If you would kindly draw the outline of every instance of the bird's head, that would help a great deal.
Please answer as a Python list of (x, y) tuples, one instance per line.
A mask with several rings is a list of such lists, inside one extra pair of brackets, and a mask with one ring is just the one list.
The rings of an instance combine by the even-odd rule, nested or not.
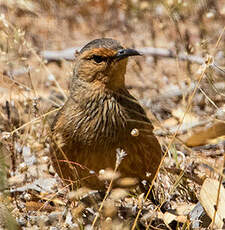
[(106, 38), (98, 39), (92, 41), (83, 47), (76, 57), (73, 79), (72, 80), (72, 88), (77, 87), (74, 85), (81, 83), (90, 84), (92, 88), (105, 88), (115, 90), (124, 87), (124, 76), (126, 71), (127, 59), (129, 56), (133, 56), (140, 55), (140, 53), (133, 49), (126, 49), (120, 45), (118, 41), (112, 39)]

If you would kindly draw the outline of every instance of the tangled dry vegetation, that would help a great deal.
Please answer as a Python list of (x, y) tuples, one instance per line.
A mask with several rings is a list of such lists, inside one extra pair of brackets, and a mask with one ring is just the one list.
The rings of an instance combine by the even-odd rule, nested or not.
[[(180, 229), (209, 228), (214, 229), (223, 228), (225, 218), (224, 213), (225, 192), (223, 184), (224, 168), (225, 124), (224, 120), (225, 108), (225, 73), (223, 69), (225, 62), (224, 54), (225, 50), (225, 0), (184, 1), (180, 0), (155, 1), (135, 0), (95, 0), (91, 1), (67, 0), (44, 1), (2, 0), (0, 4), (0, 65), (1, 69), (0, 84), (0, 223), (1, 229), (94, 229), (128, 229)], [(137, 189), (116, 188), (103, 195), (83, 188), (70, 192), (68, 187), (63, 184), (53, 170), (49, 157), (49, 127), (56, 111), (63, 103), (68, 93), (68, 84), (74, 62), (58, 58), (59, 53), (51, 53), (54, 58), (47, 58), (45, 50), (63, 50), (73, 47), (79, 47), (98, 37), (112, 37), (129, 47), (140, 48), (147, 54), (143, 57), (130, 60), (127, 73), (127, 86), (145, 108), (155, 127), (155, 132), (161, 144), (165, 155), (150, 196), (149, 191), (144, 194)], [(148, 47), (164, 48), (161, 50), (153, 50)], [(112, 180), (112, 175), (108, 174), (105, 179)]]

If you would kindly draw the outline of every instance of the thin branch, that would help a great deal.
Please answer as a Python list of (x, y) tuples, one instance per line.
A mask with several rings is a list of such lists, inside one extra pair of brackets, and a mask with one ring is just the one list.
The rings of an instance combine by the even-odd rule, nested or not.
[[(168, 49), (151, 47), (143, 47), (136, 50), (138, 51), (142, 54), (146, 56), (154, 56), (168, 58), (177, 58), (182, 61), (188, 61), (202, 65), (205, 62), (203, 57), (191, 55), (186, 55), (185, 53), (181, 53), (177, 55), (174, 51)], [(62, 50), (54, 51), (46, 50), (41, 52), (40, 55), (43, 58), (49, 61), (57, 61), (65, 59), (66, 60), (75, 60), (75, 52), (80, 50), (81, 47), (73, 47)]]
[[(187, 61), (193, 63), (195, 63), (201, 65), (205, 63), (205, 59), (203, 57), (199, 56), (192, 55), (188, 55), (185, 53), (176, 54), (176, 52), (172, 50), (163, 48), (148, 47), (145, 47), (141, 48), (137, 48), (137, 52), (138, 50), (142, 55), (147, 56), (159, 57), (164, 58), (171, 58), (182, 61)], [(55, 51), (45, 50), (40, 52), (40, 56), (44, 59), (50, 62), (52, 61), (56, 61), (65, 60), (71, 61), (75, 60), (75, 53), (81, 49), (81, 47), (72, 47), (62, 50)], [(209, 66), (221, 74), (224, 74), (225, 71), (221, 68), (219, 67), (217, 63), (214, 62)]]

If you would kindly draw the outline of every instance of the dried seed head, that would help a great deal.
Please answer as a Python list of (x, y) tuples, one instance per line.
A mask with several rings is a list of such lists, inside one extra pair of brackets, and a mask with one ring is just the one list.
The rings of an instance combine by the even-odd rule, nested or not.
[(76, 190), (77, 191), (72, 191), (68, 193), (68, 196), (67, 196), (69, 200), (75, 200), (79, 201), (81, 199), (90, 192), (90, 189), (83, 187)]
[(113, 200), (106, 200), (104, 203), (104, 208), (103, 212), (105, 217), (111, 217), (111, 218), (115, 216), (117, 212), (117, 208)]
[(125, 178), (122, 178), (118, 180), (117, 179), (117, 184), (122, 187), (132, 187), (136, 185), (137, 185), (138, 181), (136, 178), (127, 177), (123, 177)]
[(101, 169), (99, 172), (99, 179), (105, 181), (105, 180), (109, 181), (110, 180), (114, 180), (118, 178), (120, 177), (118, 176), (120, 176), (118, 172), (114, 172), (113, 170), (109, 169), (104, 169), (106, 170)]
[(126, 153), (123, 149), (117, 148), (116, 151), (116, 167), (118, 167), (119, 166), (121, 162), (127, 154)]
[(116, 200), (122, 199), (128, 195), (128, 192), (124, 189), (120, 188), (116, 188), (112, 190), (110, 196), (111, 199)]

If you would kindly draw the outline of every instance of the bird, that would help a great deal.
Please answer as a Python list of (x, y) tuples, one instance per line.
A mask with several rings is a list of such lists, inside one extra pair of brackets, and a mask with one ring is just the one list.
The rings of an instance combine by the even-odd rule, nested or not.
[(51, 136), (52, 142), (50, 151), (54, 169), (62, 180), (68, 183), (72, 183), (76, 187), (87, 187), (94, 190), (106, 189), (106, 182), (99, 179), (100, 172), (107, 169), (114, 170), (117, 163), (118, 157), (117, 153), (122, 153), (119, 165), (117, 169), (120, 178), (135, 178), (140, 182), (144, 180), (151, 183), (159, 167), (162, 157), (162, 153), (160, 145), (157, 139), (153, 133), (153, 127), (144, 110), (135, 97), (130, 94), (125, 85), (125, 75), (128, 61), (128, 57), (141, 55), (137, 50), (124, 47), (118, 41), (111, 38), (100, 38), (91, 41), (82, 48), (76, 55), (72, 77), (69, 88), (69, 95), (67, 100), (57, 113), (51, 126)]

